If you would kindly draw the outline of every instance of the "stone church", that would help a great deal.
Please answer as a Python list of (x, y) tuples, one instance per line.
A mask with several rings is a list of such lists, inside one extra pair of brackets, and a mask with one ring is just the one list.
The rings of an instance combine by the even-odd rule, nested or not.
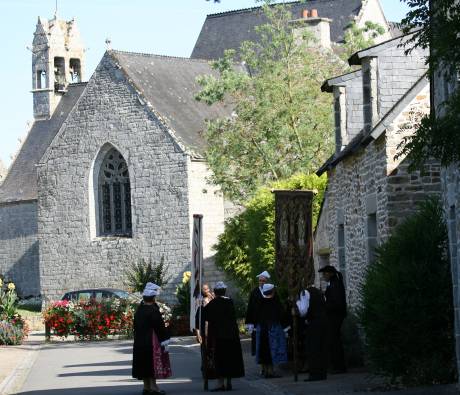
[[(141, 259), (159, 261), (162, 257), (169, 263), (173, 277), (165, 295), (169, 295), (190, 265), (192, 216), (197, 213), (203, 214), (205, 271), (206, 280), (213, 281), (218, 274), (212, 264), (212, 246), (223, 229), (224, 220), (231, 210), (231, 204), (225, 201), (217, 188), (206, 182), (209, 171), (203, 158), (205, 144), (201, 135), (206, 119), (230, 116), (232, 108), (225, 103), (208, 106), (193, 99), (199, 88), (195, 79), (201, 75), (213, 73), (208, 60), (218, 58), (226, 48), (237, 48), (244, 40), (255, 39), (254, 27), (265, 21), (259, 7), (207, 16), (190, 59), (108, 50), (86, 83), (85, 50), (75, 21), (39, 18), (34, 35), (32, 63), (32, 91), (35, 122), (0, 187), (0, 273), (15, 282), (21, 296), (40, 295), (46, 300), (58, 298), (67, 290), (91, 287), (123, 287), (126, 266)], [(355, 21), (361, 26), (367, 19), (380, 23), (390, 30), (377, 0), (311, 0), (306, 3), (294, 2), (290, 4), (293, 14), (300, 17), (303, 7), (315, 9), (319, 17), (305, 21), (314, 30), (321, 23), (322, 41), (340, 42), (349, 21)]]

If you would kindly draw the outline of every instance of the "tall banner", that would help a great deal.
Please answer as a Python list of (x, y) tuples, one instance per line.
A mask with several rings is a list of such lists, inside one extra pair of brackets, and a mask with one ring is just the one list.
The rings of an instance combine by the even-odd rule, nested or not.
[(313, 260), (312, 213), (312, 204), (314, 193), (310, 191), (297, 191), (275, 190), (275, 268), (277, 276), (283, 287), (287, 288), (291, 309), (293, 328), (293, 335), (294, 381), (298, 380), (298, 333), (295, 303), (301, 291), (313, 283), (315, 274)]
[[(190, 296), (191, 294), (190, 313), (190, 328), (192, 332), (195, 327), (195, 318), (197, 310), (201, 302), (201, 288), (203, 272), (203, 247), (202, 224), (203, 215), (199, 214), (194, 214), (193, 217), (192, 251), (191, 268), (191, 276), (190, 285), (191, 289)], [(198, 320), (200, 326), (201, 320)]]

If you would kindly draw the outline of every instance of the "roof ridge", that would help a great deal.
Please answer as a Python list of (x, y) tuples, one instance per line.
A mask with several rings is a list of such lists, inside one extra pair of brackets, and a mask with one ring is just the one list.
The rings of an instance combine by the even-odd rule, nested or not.
[[(210, 17), (210, 18), (223, 16), (231, 14), (235, 14), (252, 11), (255, 10), (260, 9), (263, 7), (261, 6), (254, 6), (256, 7), (241, 8), (241, 9), (225, 11), (217, 13), (209, 14), (208, 13), (207, 18)], [(273, 7), (273, 5), (284, 4), (288, 4), (301, 3), (301, 1), (299, 0), (295, 0), (297, 1), (293, 1), (283, 2), (271, 4)], [(317, 1), (335, 1), (333, 0), (314, 0)]]
[(117, 54), (140, 55), (138, 56), (151, 57), (159, 58), (172, 59), (177, 59), (191, 61), (202, 62), (209, 63), (210, 61), (205, 59), (195, 58), (184, 57), (168, 55), (164, 55), (148, 53), (138, 52), (128, 51), (116, 50), (112, 49), (106, 52)]

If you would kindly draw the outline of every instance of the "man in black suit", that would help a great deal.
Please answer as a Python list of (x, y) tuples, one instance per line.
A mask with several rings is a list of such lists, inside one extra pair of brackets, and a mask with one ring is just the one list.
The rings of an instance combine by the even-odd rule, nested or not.
[(329, 355), (330, 366), (333, 373), (342, 373), (346, 372), (346, 368), (342, 341), (341, 336), (341, 328), (347, 313), (346, 297), (342, 274), (331, 265), (327, 265), (318, 271), (323, 274), (324, 279), (328, 284), (325, 293), (328, 331)]

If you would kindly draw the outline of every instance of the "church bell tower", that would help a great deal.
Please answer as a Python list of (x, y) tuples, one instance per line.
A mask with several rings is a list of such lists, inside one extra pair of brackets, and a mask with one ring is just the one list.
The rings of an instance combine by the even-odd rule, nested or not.
[(38, 120), (50, 119), (60, 100), (65, 93), (69, 84), (83, 81), (85, 61), (84, 56), (85, 50), (75, 20), (65, 21), (59, 19), (56, 14), (53, 19), (49, 20), (39, 17), (34, 35), (32, 50), (32, 86), (34, 118)]

